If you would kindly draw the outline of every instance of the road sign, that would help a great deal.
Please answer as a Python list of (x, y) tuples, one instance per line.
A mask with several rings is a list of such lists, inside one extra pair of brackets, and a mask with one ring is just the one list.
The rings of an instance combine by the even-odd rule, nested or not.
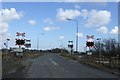
[(87, 39), (92, 38), (90, 39), (94, 39), (94, 35), (91, 36), (87, 35)]
[(14, 47), (13, 52), (23, 52), (23, 49), (21, 48), (15, 48)]
[(89, 52), (88, 50), (87, 55), (92, 55), (92, 52)]
[(21, 33), (17, 32), (16, 35), (17, 36), (21, 36), (25, 37), (25, 33)]

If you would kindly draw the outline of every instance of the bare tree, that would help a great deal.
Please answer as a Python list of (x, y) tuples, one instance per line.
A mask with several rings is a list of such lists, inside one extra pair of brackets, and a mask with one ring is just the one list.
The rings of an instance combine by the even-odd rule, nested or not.
[(108, 57), (112, 57), (117, 56), (118, 53), (119, 55), (120, 50), (119, 46), (120, 46), (116, 40), (114, 39), (108, 38), (110, 39), (104, 39), (100, 42), (102, 43), (96, 42), (95, 41), (95, 46), (94, 50), (93, 50), (96, 55), (98, 55), (98, 54), (100, 51), (101, 49), (101, 54)]

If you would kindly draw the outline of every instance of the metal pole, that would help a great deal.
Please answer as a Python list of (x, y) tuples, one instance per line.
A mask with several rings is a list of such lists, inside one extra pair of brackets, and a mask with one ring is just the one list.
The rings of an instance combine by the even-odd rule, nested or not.
[(101, 61), (101, 42), (100, 44), (100, 63)]
[(101, 42), (100, 44), (101, 38), (97, 38), (99, 46), (99, 64), (101, 61)]
[(37, 51), (39, 48), (39, 33), (37, 36)]
[(78, 22), (79, 21), (75, 20), (77, 24), (76, 34), (77, 32), (76, 39), (76, 52), (78, 52)]
[(101, 45), (100, 41), (102, 40), (99, 40), (99, 54), (100, 52), (99, 57), (99, 63), (101, 63)]
[(71, 19), (67, 18), (67, 20), (71, 20), (75, 21), (77, 25), (76, 30), (76, 52), (78, 52), (78, 21), (75, 19)]
[(86, 59), (85, 61), (86, 58), (86, 54), (87, 48), (85, 45), (84, 50), (85, 54), (84, 55), (84, 65), (85, 63)]

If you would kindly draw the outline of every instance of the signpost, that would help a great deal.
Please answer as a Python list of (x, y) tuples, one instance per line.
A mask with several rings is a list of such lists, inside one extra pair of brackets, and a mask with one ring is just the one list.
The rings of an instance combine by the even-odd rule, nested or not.
[(86, 47), (88, 47), (89, 48), (89, 52), (86, 54), (91, 55), (92, 55), (92, 52), (90, 52), (90, 48), (95, 47), (94, 46), (94, 35), (91, 36), (87, 35), (86, 38), (87, 36)]
[(88, 34), (86, 37), (87, 38), (86, 45), (86, 49), (88, 46), (89, 50), (90, 51), (86, 51), (87, 55), (88, 55), (90, 63), (92, 60), (92, 53), (90, 49), (94, 47), (94, 35), (89, 36)]
[[(17, 53), (16, 54), (16, 55), (22, 57), (23, 53), (23, 48), (22, 50), (21, 46), (25, 46), (25, 41), (24, 36), (25, 38), (25, 33), (21, 33), (17, 32), (16, 35), (17, 36), (19, 37), (16, 39), (16, 45), (18, 45), (20, 47), (12, 50)], [(22, 36), (22, 39), (20, 39), (20, 36)]]

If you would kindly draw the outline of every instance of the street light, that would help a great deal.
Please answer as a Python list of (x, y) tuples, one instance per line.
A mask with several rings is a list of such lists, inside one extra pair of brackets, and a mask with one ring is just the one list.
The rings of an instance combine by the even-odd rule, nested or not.
[(76, 22), (77, 25), (76, 30), (77, 35), (76, 36), (76, 52), (78, 52), (78, 20), (74, 19), (72, 19), (67, 18), (65, 19), (71, 21), (71, 20)]
[(45, 34), (43, 33), (39, 33), (37, 36), (37, 51), (39, 48), (39, 38), (40, 34), (43, 35)]

